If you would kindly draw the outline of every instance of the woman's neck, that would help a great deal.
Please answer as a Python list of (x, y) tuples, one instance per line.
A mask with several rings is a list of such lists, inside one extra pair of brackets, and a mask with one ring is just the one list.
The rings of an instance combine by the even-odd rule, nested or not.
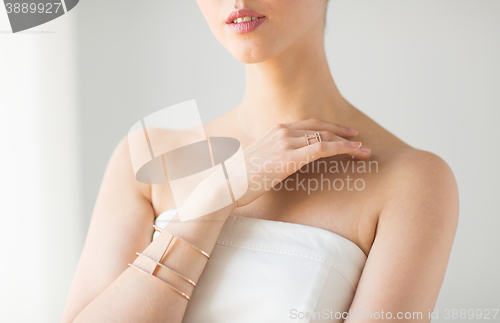
[(244, 98), (235, 110), (240, 129), (244, 129), (247, 136), (255, 139), (261, 136), (273, 125), (279, 123), (287, 123), (310, 118), (318, 118), (334, 122), (338, 122), (354, 112), (354, 108), (342, 97), (331, 75), (324, 49), (323, 38), (323, 33), (315, 35), (305, 35), (291, 47), (272, 59), (259, 63), (246, 65), (246, 88)]

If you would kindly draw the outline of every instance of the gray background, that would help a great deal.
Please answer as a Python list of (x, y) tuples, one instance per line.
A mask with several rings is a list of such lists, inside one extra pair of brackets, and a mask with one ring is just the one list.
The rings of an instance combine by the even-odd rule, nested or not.
[[(436, 308), (443, 321), (444, 309), (480, 309), (500, 307), (500, 270), (498, 229), (500, 225), (498, 150), (500, 111), (500, 1), (431, 0), (405, 1), (331, 0), (328, 9), (326, 37), (327, 54), (333, 75), (343, 95), (353, 104), (410, 145), (436, 153), (449, 163), (458, 181), (460, 197), (460, 215), (459, 226), (446, 277)], [(244, 90), (244, 66), (233, 58), (217, 41), (211, 33), (195, 1), (160, 2), (146, 1), (139, 6), (135, 3), (113, 1), (99, 2), (87, 0), (81, 3), (79, 9), (79, 34), (81, 110), (85, 208), (85, 220), (90, 215), (107, 160), (117, 142), (138, 119), (164, 107), (193, 98), (197, 101), (204, 122), (223, 113), (239, 102)]]
[[(107, 162), (116, 144), (139, 119), (176, 103), (196, 99), (203, 121), (209, 121), (235, 106), (244, 93), (244, 66), (233, 58), (214, 38), (194, 1), (107, 1), (85, 0), (62, 17), (25, 32), (12, 35), (6, 12), (0, 8), (0, 168), (3, 172), (0, 184), (0, 245), (4, 246), (0, 264), (0, 322), (56, 322), (60, 319), (82, 247), (97, 194)], [(330, 0), (326, 32), (326, 47), (331, 70), (340, 90), (349, 101), (387, 129), (412, 146), (436, 153), (449, 163), (458, 181), (460, 197), (460, 219), (447, 273), (436, 307), (441, 321), (476, 322), (481, 320), (444, 319), (445, 310), (479, 310), (500, 308), (500, 262), (499, 151), (500, 129), (500, 0)]]

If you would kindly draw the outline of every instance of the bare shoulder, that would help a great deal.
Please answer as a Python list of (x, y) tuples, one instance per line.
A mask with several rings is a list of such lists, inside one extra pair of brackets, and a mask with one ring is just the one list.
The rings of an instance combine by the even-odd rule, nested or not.
[(136, 180), (134, 170), (132, 164), (132, 159), (130, 151), (129, 140), (128, 136), (124, 136), (117, 144), (114, 149), (110, 159), (109, 160), (106, 170), (107, 175), (111, 177), (115, 182), (119, 181), (123, 185), (135, 190), (140, 193), (150, 201), (151, 189), (151, 185), (141, 183)]
[[(175, 156), (171, 155), (168, 158), (165, 153), (172, 152), (182, 147), (205, 140), (206, 136), (203, 127), (197, 126), (190, 128), (185, 128), (181, 127), (177, 128), (155, 127), (139, 128), (130, 133), (123, 140), (123, 145), (121, 153), (130, 160), (129, 173), (133, 173), (133, 179), (139, 189), (148, 200), (152, 207), (155, 218), (165, 211), (176, 207), (169, 182), (169, 172), (166, 172), (164, 168), (159, 169), (150, 161), (161, 158), (161, 162), (180, 166), (185, 160), (186, 156), (181, 157), (183, 153), (178, 151)], [(149, 182), (145, 183), (138, 182), (143, 179)], [(135, 172), (137, 172), (139, 181), (135, 177)]]
[(377, 161), (380, 171), (377, 181), (381, 183), (382, 191), (385, 196), (381, 196), (385, 209), (397, 202), (415, 203), (419, 200), (425, 200), (428, 205), (431, 201), (454, 208), (458, 208), (458, 192), (456, 180), (450, 166), (441, 157), (434, 153), (412, 147), (378, 124), (366, 115), (360, 113), (360, 125), (366, 129), (367, 135), (360, 140), (372, 148), (371, 160)]
[[(458, 219), (458, 189), (455, 177), (449, 165), (439, 156), (431, 152), (414, 148), (406, 145), (404, 148), (396, 149), (388, 154), (389, 158), (385, 161), (387, 169), (384, 178), (384, 182), (386, 189), (383, 208), (378, 222), (399, 220), (403, 217), (412, 218), (424, 225), (429, 229), (433, 227), (438, 230), (449, 228), (454, 234)], [(404, 220), (399, 224), (404, 225)]]
[(361, 141), (373, 150), (370, 159), (377, 162), (379, 173), (373, 177), (377, 184), (375, 194), (378, 201), (378, 223), (385, 219), (412, 214), (419, 216), (423, 219), (423, 215), (431, 217), (437, 214), (448, 219), (450, 223), (456, 222), (458, 215), (458, 190), (456, 180), (451, 168), (446, 161), (435, 153), (415, 148), (407, 144), (360, 111), (356, 126), (363, 130)]
[(392, 186), (391, 191), (396, 192), (400, 190), (404, 191), (409, 189), (414, 193), (423, 194), (443, 192), (447, 192), (452, 196), (457, 190), (457, 186), (455, 177), (449, 165), (439, 156), (431, 152), (407, 146), (407, 147), (396, 150), (390, 153), (386, 162), (390, 168), (386, 175)]

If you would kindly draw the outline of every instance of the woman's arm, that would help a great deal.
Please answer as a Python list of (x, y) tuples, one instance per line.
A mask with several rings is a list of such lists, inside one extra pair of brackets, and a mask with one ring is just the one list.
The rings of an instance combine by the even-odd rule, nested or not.
[[(188, 302), (186, 297), (179, 293), (184, 293), (187, 297), (191, 296), (194, 287), (180, 276), (159, 266), (155, 269), (154, 276), (168, 283), (178, 290), (178, 291), (165, 284), (146, 275), (135, 268), (129, 267), (107, 288), (95, 299), (79, 313), (73, 322), (181, 322)], [(180, 240), (172, 239), (170, 233), (210, 254), (226, 218), (234, 208), (234, 203), (222, 209), (202, 217), (203, 220), (196, 219), (188, 222), (179, 222), (178, 216), (174, 217), (164, 230), (141, 254), (156, 260), (161, 258), (165, 250), (169, 250), (160, 263), (197, 283), (208, 259), (196, 249)], [(133, 265), (140, 269), (150, 272), (154, 271), (155, 263), (141, 256), (135, 259)]]
[(146, 198), (148, 187), (136, 181), (132, 168), (128, 146), (127, 138), (124, 138), (117, 146), (113, 153), (107, 166), (97, 198), (83, 249), (68, 297), (62, 318), (62, 322), (72, 322), (78, 313), (84, 308), (112, 283), (127, 268), (127, 264), (133, 261), (136, 256), (132, 251), (143, 251), (151, 241), (151, 231), (154, 218), (154, 213), (151, 202)]
[(396, 169), (387, 179), (389, 195), (378, 222), (376, 236), (366, 263), (351, 306), (351, 315), (345, 323), (381, 321), (430, 322), (429, 313), (433, 311), (444, 277), (458, 221), (458, 192), (456, 182), (452, 171), (442, 159), (430, 153), (416, 150), (397, 162)]
[[(163, 233), (151, 243), (154, 215), (151, 203), (147, 196), (148, 186), (136, 181), (132, 168), (127, 140), (123, 139), (119, 144), (110, 159), (96, 203), (82, 255), (74, 278), (63, 316), (62, 322), (156, 322), (166, 317), (170, 318), (169, 322), (180, 322), (187, 304), (187, 300), (165, 285), (128, 266), (128, 263), (133, 263), (140, 268), (147, 269), (152, 263), (135, 255), (136, 251), (155, 258), (165, 250), (165, 239), (168, 233)], [(210, 253), (224, 221), (220, 221), (232, 211), (232, 205), (209, 215), (213, 218), (217, 217), (218, 221), (198, 221), (188, 224), (179, 225), (178, 218), (174, 218), (168, 226), (168, 231), (177, 235)], [(168, 256), (162, 263), (197, 282), (207, 260), (188, 245), (173, 240)], [(192, 287), (176, 276), (168, 275), (168, 271), (156, 269), (155, 275), (183, 289), (189, 295)]]

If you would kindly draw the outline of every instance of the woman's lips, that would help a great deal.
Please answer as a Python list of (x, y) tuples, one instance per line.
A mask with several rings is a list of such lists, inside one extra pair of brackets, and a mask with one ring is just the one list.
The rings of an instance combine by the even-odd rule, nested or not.
[(259, 25), (263, 23), (266, 18), (267, 17), (261, 17), (255, 20), (245, 21), (237, 23), (233, 23), (233, 22), (226, 25), (234, 32), (240, 34), (247, 33), (252, 31), (256, 29)]
[(257, 12), (247, 9), (240, 9), (230, 13), (226, 19), (226, 23), (230, 29), (234, 32), (239, 34), (246, 33), (250, 32), (256, 29), (266, 18), (265, 16)]

